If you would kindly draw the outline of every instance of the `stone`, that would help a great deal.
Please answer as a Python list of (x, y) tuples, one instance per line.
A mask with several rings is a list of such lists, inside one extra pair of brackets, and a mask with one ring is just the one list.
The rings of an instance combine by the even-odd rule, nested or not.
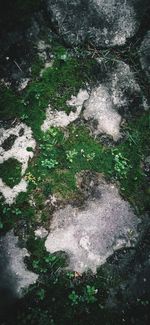
[(100, 85), (91, 92), (90, 98), (85, 104), (85, 109), (83, 113), (83, 117), (88, 121), (89, 120), (95, 120), (97, 125), (96, 126), (93, 132), (95, 135), (102, 134), (106, 134), (112, 136), (114, 141), (116, 141), (121, 137), (120, 133), (120, 129), (121, 117), (113, 108), (111, 97), (109, 93), (107, 88), (102, 85)]
[(149, 79), (150, 79), (150, 31), (148, 31), (143, 40), (141, 44), (140, 50), (139, 52), (140, 56), (140, 60), (142, 68), (146, 74)]
[(98, 85), (92, 89), (89, 99), (84, 103), (83, 117), (92, 127), (92, 131), (94, 135), (106, 134), (112, 137), (114, 141), (117, 141), (122, 137), (120, 128), (121, 126), (122, 118), (126, 119), (127, 117), (135, 114), (135, 105), (137, 110), (142, 108), (147, 110), (147, 102), (145, 98), (142, 94), (141, 90), (134, 77), (134, 75), (129, 66), (125, 63), (121, 61), (117, 61), (113, 69), (107, 68), (107, 70), (104, 81), (99, 81)]
[[(17, 196), (20, 192), (25, 192), (27, 189), (27, 184), (26, 180), (22, 179), (28, 166), (29, 160), (33, 157), (34, 153), (33, 152), (35, 148), (36, 144), (35, 140), (33, 138), (32, 131), (30, 127), (29, 127), (25, 124), (19, 121), (16, 125), (6, 129), (2, 127), (1, 129), (0, 127), (0, 164), (1, 164), (11, 158), (13, 158), (17, 160), (22, 164), (22, 168), (21, 172), (22, 178), (19, 184), (16, 185), (12, 188), (11, 188), (5, 184), (1, 178), (0, 179), (0, 191), (3, 195), (7, 204), (12, 204), (15, 200)], [(13, 135), (14, 137), (14, 141), (9, 149), (4, 147), (4, 142), (6, 145), (6, 140), (11, 138)], [(33, 151), (28, 151), (27, 149), (28, 147), (32, 148)]]
[(26, 248), (20, 248), (19, 245), (18, 237), (14, 235), (14, 233), (12, 229), (11, 231), (7, 232), (6, 235), (1, 237), (0, 240), (0, 266), (1, 264), (0, 272), (0, 290), (5, 289), (7, 292), (8, 288), (12, 290), (14, 296), (21, 297), (23, 294), (23, 289), (27, 289), (31, 284), (35, 283), (38, 278), (38, 275), (28, 270), (24, 262), (24, 258), (28, 256), (29, 256), (29, 254)]
[[(138, 29), (145, 9), (144, 2), (141, 0), (74, 0), (45, 0), (46, 8), (47, 12), (50, 16), (51, 22), (57, 29), (59, 34), (62, 36), (66, 43), (73, 45), (78, 45), (85, 42), (89, 42), (98, 47), (108, 47), (125, 44), (127, 39), (133, 37)], [(147, 0), (145, 0), (146, 4)]]
[[(116, 186), (116, 185), (106, 182), (102, 175), (97, 175), (96, 181), (89, 181), (89, 194), (81, 206), (73, 206), (69, 203), (64, 207), (57, 210), (53, 215), (51, 222), (49, 234), (45, 242), (45, 246), (48, 252), (53, 253), (60, 251), (65, 251), (69, 257), (69, 262), (68, 269), (82, 273), (89, 269), (96, 273), (97, 267), (105, 263), (108, 257), (112, 255), (115, 251), (125, 247), (133, 247), (138, 237), (138, 230), (139, 220), (134, 213), (128, 202), (124, 201), (120, 195)], [(82, 184), (82, 174), (78, 183)]]

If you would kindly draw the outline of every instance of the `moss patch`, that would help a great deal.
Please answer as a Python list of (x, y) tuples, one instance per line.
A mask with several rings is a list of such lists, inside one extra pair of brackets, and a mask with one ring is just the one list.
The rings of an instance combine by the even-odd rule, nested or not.
[(10, 158), (2, 164), (0, 166), (0, 176), (5, 184), (12, 188), (20, 182), (21, 178), (21, 165), (16, 159)]

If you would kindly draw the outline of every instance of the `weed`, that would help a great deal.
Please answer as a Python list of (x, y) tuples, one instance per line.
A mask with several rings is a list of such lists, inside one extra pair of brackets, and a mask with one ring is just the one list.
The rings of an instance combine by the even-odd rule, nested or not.
[(85, 302), (89, 303), (87, 304), (92, 303), (96, 302), (97, 298), (96, 299), (96, 295), (98, 291), (94, 286), (86, 285), (86, 288), (85, 289), (83, 298)]
[(78, 152), (74, 149), (67, 151), (66, 154), (67, 160), (71, 163), (72, 163), (74, 158), (77, 156)]
[(80, 297), (74, 290), (71, 292), (71, 295), (70, 293), (68, 297), (71, 301), (71, 305), (73, 306), (79, 304), (80, 300)]
[(121, 152), (118, 152), (118, 149), (114, 149), (112, 150), (112, 154), (114, 157), (114, 169), (116, 173), (116, 177), (120, 179), (124, 178), (128, 178), (127, 177), (129, 170), (133, 167), (129, 164), (129, 160), (123, 156)]
[(27, 173), (26, 173), (25, 177), (24, 177), (26, 181), (32, 184), (37, 185), (36, 177), (31, 174), (33, 173), (29, 172)]
[(41, 162), (42, 167), (50, 169), (55, 168), (58, 164), (58, 162), (54, 159), (46, 159)]
[(43, 301), (45, 297), (45, 290), (42, 288), (40, 288), (37, 292), (37, 296), (40, 301)]

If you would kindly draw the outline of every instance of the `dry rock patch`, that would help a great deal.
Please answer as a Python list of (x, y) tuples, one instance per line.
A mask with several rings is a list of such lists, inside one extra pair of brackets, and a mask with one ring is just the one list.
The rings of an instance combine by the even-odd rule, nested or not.
[(38, 276), (34, 273), (28, 270), (24, 262), (24, 258), (29, 255), (29, 254), (26, 248), (20, 248), (19, 246), (18, 237), (14, 235), (14, 233), (12, 229), (11, 231), (7, 232), (6, 235), (1, 237), (0, 240), (0, 261), (3, 265), (0, 271), (0, 288), (4, 287), (4, 288), (8, 286), (8, 282), (10, 287), (12, 287), (12, 291), (14, 291), (14, 295), (21, 296), (22, 296), (24, 287), (25, 288), (27, 288), (37, 280)]
[(89, 184), (90, 193), (81, 207), (73, 206), (69, 204), (55, 212), (51, 221), (50, 232), (45, 243), (46, 249), (51, 253), (59, 251), (65, 251), (69, 257), (69, 269), (82, 273), (88, 269), (90, 269), (96, 273), (97, 267), (105, 263), (107, 258), (113, 254), (115, 250), (125, 247), (130, 247), (134, 245), (138, 236), (137, 227), (138, 229), (139, 220), (134, 213), (128, 202), (124, 201), (120, 195), (117, 188), (114, 184), (108, 183), (99, 175), (95, 185), (92, 180)]
[(87, 1), (79, 0), (74, 0), (70, 1), (66, 0), (45, 0), (46, 7), (52, 23), (57, 27), (60, 34), (67, 43), (73, 45), (81, 44), (88, 41), (98, 47), (102, 46), (104, 47), (108, 47), (125, 44), (126, 40), (135, 34), (140, 24), (140, 19), (137, 14), (137, 7), (141, 5), (140, 11), (143, 12), (144, 8), (143, 2), (139, 0), (137, 5), (137, 0), (85, 0)]

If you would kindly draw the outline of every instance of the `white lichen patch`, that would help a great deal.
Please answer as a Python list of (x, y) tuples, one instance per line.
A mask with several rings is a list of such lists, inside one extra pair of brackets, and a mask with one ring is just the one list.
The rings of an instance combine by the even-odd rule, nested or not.
[(35, 233), (35, 237), (37, 238), (41, 238), (41, 239), (45, 238), (48, 234), (48, 232), (45, 228), (41, 227), (39, 227), (33, 232)]
[[(23, 123), (18, 123), (18, 124), (7, 129), (3, 128), (0, 128), (0, 164), (1, 164), (11, 158), (13, 158), (17, 160), (21, 163), (22, 167), (21, 174), (23, 176), (28, 166), (29, 158), (30, 160), (33, 156), (33, 151), (32, 153), (31, 149), (34, 150), (36, 145), (36, 143), (34, 139), (33, 140), (32, 132), (31, 128), (26, 125)], [(18, 193), (26, 191), (27, 187), (27, 183), (22, 177), (22, 179), (19, 184), (18, 184), (12, 188), (11, 188), (5, 184), (1, 178), (0, 179), (0, 191), (4, 196), (6, 203), (11, 204), (13, 203), (18, 194)], [(7, 150), (3, 147), (3, 145), (7, 139), (11, 136), (16, 136), (16, 138), (13, 143), (12, 147)], [(26, 148), (31, 148), (29, 152)]]
[(42, 69), (41, 69), (40, 73), (40, 77), (42, 77), (44, 72), (47, 70), (45, 69), (52, 68), (53, 67), (54, 61), (54, 60), (49, 61), (51, 62), (47, 62), (44, 64), (44, 68)]
[[(5, 234), (7, 235), (1, 237), (0, 242), (0, 246), (1, 250), (0, 255), (4, 260), (5, 268), (5, 277), (2, 273), (1, 275), (2, 279), (4, 277), (7, 287), (7, 282), (9, 282), (12, 287), (13, 291), (19, 296), (22, 296), (23, 292), (23, 289), (28, 288), (31, 284), (35, 283), (38, 277), (38, 275), (28, 270), (24, 262), (24, 258), (29, 255), (29, 254), (26, 248), (20, 248), (18, 245), (18, 237), (14, 235), (14, 234), (13, 230), (12, 230)], [(4, 282), (2, 286), (5, 286)]]
[(19, 83), (18, 87), (18, 91), (20, 91), (24, 90), (27, 86), (29, 82), (31, 79), (29, 78), (22, 78)]
[(91, 269), (95, 274), (97, 267), (105, 263), (107, 258), (113, 254), (115, 250), (122, 249), (120, 248), (134, 246), (138, 236), (137, 227), (139, 223), (139, 219), (135, 215), (128, 202), (124, 201), (119, 194), (116, 186), (112, 184), (107, 184), (103, 178), (99, 177), (98, 185), (95, 188), (91, 195), (86, 201), (82, 207), (75, 207), (68, 205), (64, 208), (60, 209), (54, 213), (50, 228), (50, 232), (45, 243), (46, 249), (51, 253), (59, 251), (65, 251), (69, 257), (69, 269), (75, 271), (82, 273), (88, 269)]
[[(128, 108), (132, 115), (131, 98), (138, 97), (142, 99), (141, 104), (144, 109), (147, 109), (147, 101), (143, 96), (140, 88), (134, 77), (134, 75), (130, 69), (128, 65), (121, 61), (117, 61), (116, 68), (110, 74), (108, 70), (108, 77), (106, 81), (100, 84), (91, 91), (90, 98), (85, 102), (83, 116), (85, 120), (90, 122), (94, 120), (96, 121), (95, 126), (93, 132), (95, 135), (102, 134), (106, 134), (112, 137), (115, 142), (121, 137), (120, 127), (122, 119), (121, 115), (117, 112), (120, 108), (124, 109)], [(102, 63), (102, 59), (100, 60), (96, 60)]]
[(5, 199), (7, 204), (11, 205), (15, 200), (17, 196), (20, 192), (26, 192), (27, 190), (27, 182), (23, 179), (22, 178), (20, 182), (18, 182), (20, 183), (16, 185), (12, 188), (11, 188), (4, 183), (0, 177), (0, 191), (3, 195)]
[(67, 105), (73, 107), (78, 107), (82, 108), (84, 102), (89, 98), (89, 94), (88, 94), (87, 90), (84, 90), (80, 89), (78, 94), (76, 95), (78, 96), (71, 96), (71, 99), (67, 101)]
[(77, 95), (78, 96), (72, 96), (72, 97), (68, 102), (67, 100), (67, 105), (71, 107), (75, 107), (76, 109), (76, 111), (75, 112), (71, 111), (69, 115), (62, 111), (53, 110), (50, 105), (48, 107), (46, 111), (46, 118), (44, 122), (41, 127), (42, 131), (45, 132), (51, 127), (55, 126), (56, 127), (60, 127), (64, 128), (68, 126), (71, 122), (75, 121), (79, 116), (81, 112), (82, 106), (85, 100), (87, 100), (89, 96), (86, 90), (82, 90), (82, 88)]
[(93, 90), (92, 91), (89, 99), (85, 104), (85, 109), (83, 113), (83, 117), (87, 120), (95, 120), (97, 121), (97, 125), (94, 131), (94, 134), (100, 134), (105, 133), (112, 136), (114, 141), (118, 140), (120, 136), (120, 129), (121, 117), (113, 108), (112, 98), (111, 97), (109, 93), (107, 88), (102, 85), (101, 85)]

